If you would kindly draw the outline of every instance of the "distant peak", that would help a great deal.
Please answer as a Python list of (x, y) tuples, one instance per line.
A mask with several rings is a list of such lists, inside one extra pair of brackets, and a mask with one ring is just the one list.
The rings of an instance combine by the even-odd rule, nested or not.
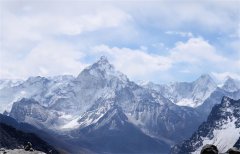
[(196, 80), (194, 82), (203, 86), (207, 85), (205, 84), (209, 85), (210, 84), (215, 87), (216, 86), (217, 86), (215, 82), (212, 77), (208, 74), (204, 74), (202, 75)]
[(211, 75), (207, 74), (203, 74), (196, 80), (204, 81), (215, 82), (213, 78), (212, 79)]
[(234, 82), (234, 79), (232, 77), (228, 76), (227, 75), (225, 82), (231, 82), (229, 81)]
[(203, 74), (199, 77), (202, 79), (211, 79), (211, 76), (208, 74)]
[(212, 77), (208, 74), (203, 74), (195, 81), (213, 81)]

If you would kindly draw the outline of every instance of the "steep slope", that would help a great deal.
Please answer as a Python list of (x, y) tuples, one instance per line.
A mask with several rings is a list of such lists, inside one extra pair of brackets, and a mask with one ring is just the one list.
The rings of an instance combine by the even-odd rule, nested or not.
[(163, 142), (161, 142), (156, 139), (150, 137), (141, 132), (138, 128), (128, 121), (127, 117), (119, 106), (112, 104), (110, 108), (106, 112), (97, 122), (90, 125), (86, 127), (79, 129), (78, 131), (74, 130), (73, 132), (73, 136), (80, 136), (80, 137), (71, 141), (71, 142), (75, 142), (80, 143), (86, 147), (98, 153), (156, 153), (165, 153), (169, 150), (170, 146)]
[(71, 145), (70, 143), (66, 142), (65, 143), (65, 138), (69, 138), (68, 137), (64, 135), (60, 135), (53, 132), (47, 132), (46, 130), (40, 129), (37, 128), (32, 125), (25, 123), (20, 123), (18, 122), (13, 118), (12, 117), (0, 114), (0, 123), (1, 123), (14, 128), (19, 131), (26, 133), (35, 134), (37, 134), (39, 138), (40, 138), (52, 146), (53, 146), (59, 151), (65, 153), (73, 153), (77, 151), (79, 153), (90, 153), (89, 150), (82, 148), (81, 145)]
[(31, 142), (33, 146), (33, 150), (34, 149), (48, 153), (51, 149), (52, 153), (59, 153), (54, 148), (38, 137), (34, 134), (26, 133), (18, 130), (13, 127), (0, 122), (0, 148), (13, 149), (19, 148), (20, 146), (25, 145), (26, 145), (27, 142)]
[(100, 60), (83, 70), (78, 76), (71, 84), (71, 94), (72, 92), (74, 96), (60, 100), (54, 104), (51, 108), (55, 109), (56, 110), (61, 110), (65, 107), (64, 112), (66, 112), (66, 108), (67, 108), (67, 112), (73, 114), (82, 114), (94, 104), (96, 103), (98, 99), (107, 99), (115, 97), (115, 91), (124, 87), (129, 83), (129, 81), (127, 77), (121, 73), (115, 70), (113, 66), (109, 63), (106, 57), (101, 57)]
[(212, 144), (216, 145), (220, 153), (221, 152), (225, 152), (230, 148), (234, 146), (239, 139), (240, 135), (240, 100), (235, 101), (227, 97), (223, 97), (221, 104), (214, 106), (209, 116), (208, 117), (207, 121), (201, 124), (198, 129), (192, 136), (190, 139), (185, 141), (181, 144), (177, 146), (173, 149), (173, 153), (199, 153), (199, 152), (204, 145), (208, 144)]
[(240, 148), (240, 137), (234, 145), (234, 147), (238, 148), (239, 150)]
[(58, 117), (59, 117), (58, 113), (48, 109), (48, 108), (41, 106), (38, 102), (33, 99), (29, 99), (23, 98), (19, 101), (15, 102), (14, 103), (10, 112), (9, 115), (14, 118), (19, 122), (23, 122), (31, 124), (37, 127), (42, 129), (46, 129), (48, 128), (53, 129), (59, 125), (58, 121), (59, 123)]
[(169, 99), (176, 104), (180, 106), (184, 106), (195, 107), (193, 108), (200, 106), (211, 94), (217, 87), (216, 83), (214, 81), (210, 76), (206, 74), (201, 76), (196, 80), (192, 82), (179, 82), (173, 83), (166, 85), (159, 85), (151, 83), (145, 85), (146, 88), (158, 91), (159, 92), (165, 97)]
[(213, 107), (217, 104), (220, 104), (223, 96), (226, 96), (232, 99), (238, 100), (239, 98), (240, 100), (240, 90), (239, 90), (232, 92), (226, 91), (220, 88), (217, 88), (204, 102), (204, 103), (196, 108), (196, 112), (197, 111), (202, 114), (203, 119), (206, 120)]

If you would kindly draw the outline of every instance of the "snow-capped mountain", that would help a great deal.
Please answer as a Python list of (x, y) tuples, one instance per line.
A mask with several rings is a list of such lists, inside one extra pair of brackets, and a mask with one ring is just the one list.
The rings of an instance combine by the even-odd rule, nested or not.
[(38, 101), (42, 105), (47, 107), (51, 105), (53, 103), (60, 98), (64, 98), (64, 92), (69, 88), (66, 88), (71, 80), (63, 78), (62, 80), (49, 79), (44, 77), (36, 76), (38, 77), (31, 77), (24, 81), (20, 84), (14, 86), (10, 86), (3, 88), (5, 89), (0, 89), (0, 105), (1, 103), (0, 110), (1, 114), (5, 111), (10, 111), (14, 102), (21, 100), (23, 98), (33, 98)]
[(238, 141), (240, 137), (240, 100), (235, 100), (231, 99), (228, 97), (223, 97), (221, 104), (214, 106), (209, 116), (208, 117), (207, 121), (201, 124), (198, 129), (192, 136), (190, 139), (177, 146), (173, 149), (173, 153), (199, 153), (204, 145), (208, 144), (212, 144), (216, 145), (220, 153), (226, 152), (229, 148), (233, 147)]
[(232, 78), (230, 77), (228, 77), (226, 81), (224, 83), (222, 87), (222, 89), (227, 90), (225, 91), (233, 92), (239, 90), (240, 90), (240, 81)]
[[(65, 139), (77, 144), (90, 145), (96, 148), (101, 148), (97, 145), (104, 136), (102, 132), (114, 131), (114, 136), (118, 139), (124, 137), (123, 143), (130, 139), (124, 135), (130, 133), (129, 129), (138, 132), (142, 138), (156, 146), (164, 145), (165, 154), (170, 146), (190, 136), (195, 129), (201, 124), (205, 117), (200, 111), (204, 111), (204, 113), (210, 112), (210, 107), (220, 102), (216, 101), (224, 94), (238, 97), (238, 91), (231, 92), (227, 92), (221, 89), (219, 91), (215, 83), (209, 75), (204, 75), (195, 81), (190, 83), (177, 83), (166, 85), (149, 84), (146, 86), (139, 85), (129, 80), (127, 76), (115, 70), (114, 66), (109, 63), (106, 57), (101, 57), (97, 62), (83, 70), (76, 78), (69, 76), (59, 76), (50, 78), (40, 77), (32, 77), (20, 84), (12, 87), (8, 87), (3, 90), (0, 89), (0, 112), (7, 110), (9, 115), (15, 118), (19, 121), (28, 123), (42, 129), (48, 128), (56, 133), (62, 134), (74, 139)], [(100, 136), (99, 142), (94, 142), (87, 140), (92, 134)], [(216, 97), (213, 97), (214, 103), (205, 102), (215, 93), (217, 93)], [(180, 103), (185, 100), (190, 101), (189, 105), (184, 105)], [(200, 110), (199, 108), (207, 103), (208, 110), (204, 107)], [(82, 132), (87, 132), (88, 136), (84, 136)], [(143, 146), (144, 142), (135, 142)], [(151, 147), (156, 150), (163, 153), (160, 149)], [(125, 146), (125, 148), (129, 152), (133, 152)], [(108, 153), (115, 149), (109, 149)], [(111, 137), (111, 141), (115, 139)], [(119, 148), (114, 144), (115, 148)], [(145, 150), (149, 148), (147, 145)]]
[[(108, 62), (106, 58), (102, 57), (101, 59), (81, 72), (77, 78), (68, 80), (64, 82), (57, 80), (52, 80), (48, 78), (40, 77), (34, 77), (15, 87), (9, 88), (0, 94), (1, 102), (13, 102), (17, 98), (25, 97), (33, 99), (39, 103), (23, 103), (23, 105), (16, 105), (23, 102), (17, 100), (9, 114), (21, 121), (23, 120), (36, 126), (53, 128), (52, 126), (51, 119), (54, 119), (54, 124), (59, 124), (58, 128), (63, 130), (70, 129), (83, 128), (98, 122), (100, 118), (104, 116), (108, 111), (111, 104), (117, 104), (128, 118), (128, 120), (139, 128), (145, 133), (158, 138), (172, 144), (177, 141), (189, 136), (201, 121), (199, 114), (192, 109), (175, 105), (168, 99), (163, 96), (158, 92), (149, 90), (138, 85), (130, 81), (126, 76), (119, 72)], [(39, 116), (41, 110), (43, 114)], [(28, 111), (23, 114), (22, 111)], [(23, 116), (25, 118), (18, 119)], [(51, 112), (51, 115), (46, 114)]]
[(145, 85), (146, 88), (158, 91), (159, 92), (164, 96), (169, 99), (174, 103), (180, 106), (198, 107), (199, 106), (203, 104), (203, 103), (211, 94), (217, 87), (217, 85), (214, 81), (210, 76), (206, 74), (201, 76), (196, 80), (192, 82), (178, 82), (165, 85), (159, 85), (151, 83)]

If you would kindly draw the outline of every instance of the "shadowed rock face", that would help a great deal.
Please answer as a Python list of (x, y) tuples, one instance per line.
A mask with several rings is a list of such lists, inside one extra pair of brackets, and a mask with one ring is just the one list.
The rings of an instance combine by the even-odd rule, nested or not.
[(48, 153), (46, 152), (52, 151), (52, 153), (58, 154), (58, 151), (55, 150), (54, 147), (51, 146), (34, 134), (30, 133), (26, 133), (18, 130), (10, 126), (3, 123), (0, 123), (0, 132), (1, 136), (0, 141), (0, 148), (12, 149), (16, 149), (22, 146), (27, 144), (27, 142), (31, 142), (32, 144), (32, 148), (41, 151)]
[(240, 149), (240, 137), (236, 143), (235, 143), (234, 147), (236, 147)]
[(240, 154), (240, 150), (235, 147), (231, 148), (227, 151), (227, 154)]
[(89, 126), (82, 129), (73, 131), (71, 136), (80, 136), (74, 140), (70, 140), (70, 142), (74, 142), (82, 145), (97, 153), (132, 153), (132, 154), (136, 153), (147, 154), (152, 153), (150, 154), (167, 153), (170, 147), (165, 143), (158, 140), (150, 137), (143, 133), (137, 127), (132, 124), (128, 122), (127, 116), (123, 113), (122, 109), (117, 106), (113, 105), (106, 113), (103, 117), (99, 119), (97, 123), (92, 124)]

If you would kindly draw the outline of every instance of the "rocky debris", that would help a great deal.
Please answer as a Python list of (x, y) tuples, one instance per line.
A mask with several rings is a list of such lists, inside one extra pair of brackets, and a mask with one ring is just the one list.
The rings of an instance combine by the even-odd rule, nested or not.
[(218, 150), (216, 146), (214, 145), (208, 144), (204, 146), (201, 151), (201, 154), (218, 154)]

